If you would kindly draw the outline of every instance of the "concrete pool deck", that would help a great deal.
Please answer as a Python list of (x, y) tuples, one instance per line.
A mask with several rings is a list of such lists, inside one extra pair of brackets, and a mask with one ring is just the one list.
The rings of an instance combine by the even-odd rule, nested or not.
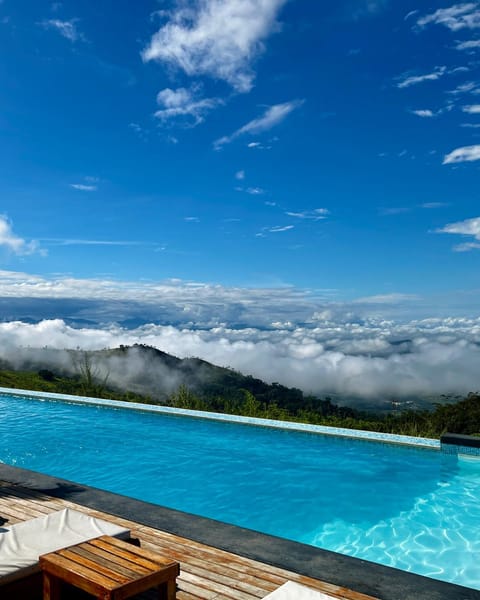
[[(140, 531), (146, 527), (170, 535), (192, 540), (192, 545), (200, 544), (225, 552), (235, 560), (239, 557), (263, 565), (267, 571), (270, 567), (285, 578), (301, 580), (306, 577), (316, 581), (315, 585), (336, 597), (355, 600), (363, 594), (384, 600), (480, 600), (480, 591), (451, 584), (317, 548), (159, 506), (68, 481), (0, 463), (0, 481), (5, 485), (27, 490), (34, 496), (56, 499), (62, 503), (74, 503), (78, 509), (84, 508), (137, 523)], [(236, 596), (232, 587), (232, 597), (223, 591), (222, 584), (218, 584), (218, 593), (202, 597), (207, 598), (262, 598), (268, 594), (268, 589)], [(0, 508), (2, 505), (2, 489), (0, 485)], [(8, 497), (4, 503), (8, 510)]]

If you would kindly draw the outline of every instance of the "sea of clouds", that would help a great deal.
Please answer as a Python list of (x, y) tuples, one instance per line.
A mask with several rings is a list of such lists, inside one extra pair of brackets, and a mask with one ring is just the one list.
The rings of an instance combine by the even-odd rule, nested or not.
[(136, 344), (146, 344), (179, 357), (198, 357), (220, 366), (230, 367), (270, 382), (277, 382), (323, 396), (330, 394), (376, 401), (446, 394), (464, 394), (480, 390), (480, 317), (444, 316), (409, 318), (412, 312), (429, 311), (420, 298), (399, 295), (377, 296), (344, 303), (331, 301), (328, 296), (289, 288), (261, 289), (245, 289), (170, 281), (159, 284), (136, 284), (89, 280), (53, 280), (5, 272), (0, 282), (0, 307), (4, 321), (0, 326), (0, 357), (20, 366), (25, 357), (49, 348), (94, 350)]

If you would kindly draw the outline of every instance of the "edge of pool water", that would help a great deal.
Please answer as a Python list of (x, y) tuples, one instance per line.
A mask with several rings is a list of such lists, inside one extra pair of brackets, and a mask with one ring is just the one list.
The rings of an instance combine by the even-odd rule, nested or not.
[[(330, 551), (168, 508), (52, 476), (0, 463), (0, 480), (110, 514), (268, 564), (386, 600), (480, 600), (480, 591)], [(440, 450), (440, 442), (436, 440), (310, 425), (295, 423), (209, 413), (158, 406), (7, 388), (0, 388), (0, 394), (23, 397), (138, 410), (272, 427), (330, 435), (340, 435), (373, 441), (406, 444)], [(0, 486), (0, 495), (5, 491)]]
[(351, 429), (309, 424), (296, 422), (242, 416), (211, 412), (176, 408), (160, 405), (156, 405), (80, 396), (0, 387), (0, 395), (9, 395), (37, 399), (57, 400), (70, 403), (94, 405), (156, 413), (236, 423), (240, 424), (273, 428), (325, 435), (331, 435), (379, 442), (418, 446), (437, 450), (441, 449), (440, 440), (435, 439)]

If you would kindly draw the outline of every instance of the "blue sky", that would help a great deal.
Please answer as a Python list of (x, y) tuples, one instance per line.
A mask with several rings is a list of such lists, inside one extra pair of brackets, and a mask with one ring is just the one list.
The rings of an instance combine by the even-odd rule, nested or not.
[[(1, 0), (0, 5), (0, 199), (0, 295), (4, 321), (20, 318), (92, 318), (96, 323), (123, 322), (142, 316), (143, 321), (186, 327), (245, 326), (291, 330), (295, 324), (308, 323), (314, 328), (329, 320), (350, 325), (368, 319), (476, 318), (479, 304), (480, 211), (478, 202), (480, 155), (480, 2), (343, 0), (331, 3), (305, 0), (73, 0), (61, 2), (38, 0)], [(476, 320), (454, 325), (458, 341), (478, 330)], [(373, 325), (364, 336), (388, 338), (390, 328)], [(26, 305), (28, 299), (42, 300), (43, 304)], [(200, 348), (188, 346), (188, 352), (202, 353)]]
[[(480, 84), (478, 77), (480, 10), (479, 3), (366, 1), (326, 3), (303, 0), (205, 0), (201, 2), (3, 1), (0, 5), (1, 81), (0, 110), (1, 194), (5, 224), (2, 259), (3, 268), (44, 275), (57, 274), (127, 280), (172, 278), (237, 286), (285, 286), (334, 291), (340, 299), (382, 294), (429, 294), (477, 287), (480, 222), (467, 221), (478, 217), (478, 185), (480, 150)], [(8, 235), (25, 241), (15, 247)]]

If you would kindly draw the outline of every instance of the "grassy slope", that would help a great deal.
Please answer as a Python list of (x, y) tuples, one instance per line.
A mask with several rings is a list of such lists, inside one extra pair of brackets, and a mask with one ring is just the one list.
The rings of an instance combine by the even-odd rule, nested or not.
[(150, 397), (137, 394), (130, 392), (120, 392), (101, 385), (86, 386), (84, 382), (79, 378), (59, 377), (55, 376), (50, 380), (44, 378), (36, 372), (22, 371), (0, 370), (0, 387), (4, 387), (64, 394), (84, 396), (89, 396), (127, 401), (136, 401), (146, 403), (154, 403)]

